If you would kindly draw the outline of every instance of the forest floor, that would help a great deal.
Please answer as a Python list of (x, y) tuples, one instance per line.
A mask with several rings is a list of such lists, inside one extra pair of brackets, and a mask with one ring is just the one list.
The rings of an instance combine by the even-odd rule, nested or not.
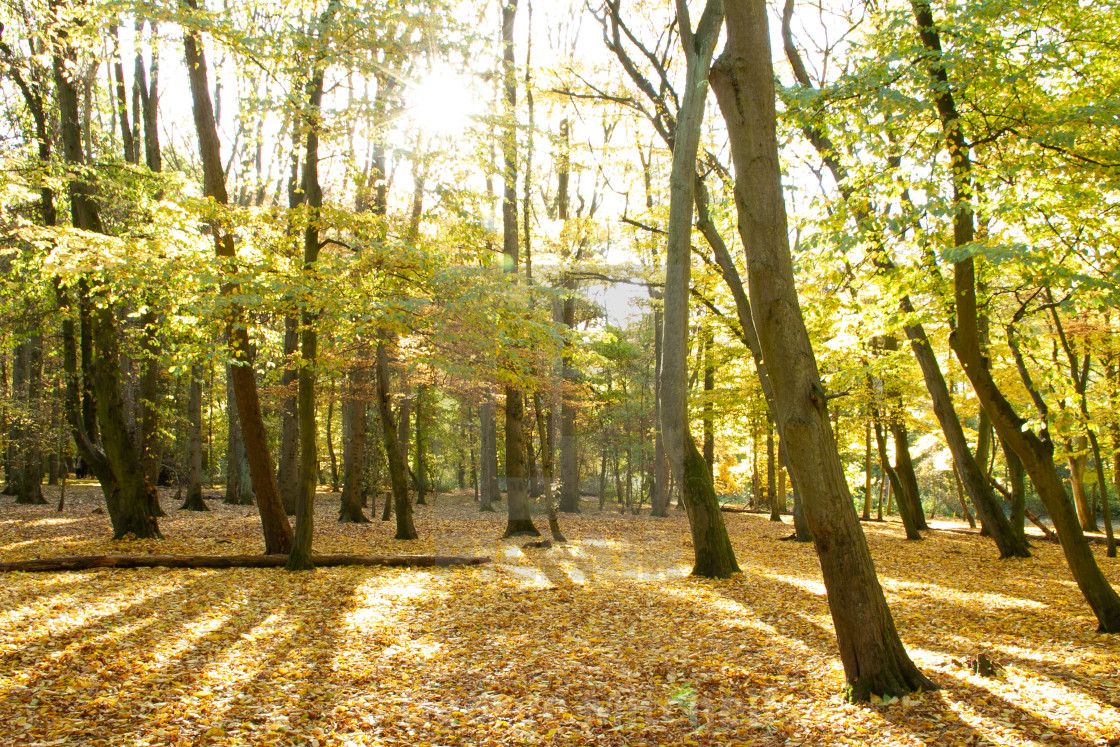
[[(726, 582), (691, 578), (691, 547), (686, 518), (678, 510), (668, 520), (603, 511), (589, 501), (583, 514), (560, 516), (567, 543), (547, 549), (521, 549), (524, 539), (501, 541), (505, 513), (480, 514), (469, 497), (441, 495), (415, 513), (421, 541), (394, 541), (392, 524), (338, 525), (338, 494), (319, 493), (315, 544), (317, 552), (481, 554), (494, 558), (487, 566), (442, 569), (334, 568), (296, 574), (280, 570), (122, 570), (0, 574), (0, 744), (7, 745), (835, 745), (1102, 745), (1120, 739), (1120, 638), (1100, 634), (1055, 545), (1037, 542), (1034, 559), (999, 561), (992, 543), (975, 535), (934, 530), (921, 542), (905, 542), (899, 525), (889, 522), (864, 525), (884, 588), (910, 656), (942, 689), (889, 703), (849, 705), (840, 696), (844, 678), (813, 547), (780, 541), (792, 528), (753, 514), (725, 514), (743, 573)], [(101, 553), (237, 554), (263, 551), (255, 509), (210, 503), (210, 513), (179, 512), (164, 495), (163, 541), (112, 542), (97, 488), (70, 486), (65, 511), (0, 502), (0, 560)], [(995, 678), (970, 674), (968, 659), (982, 652), (1000, 668)], [(1114, 586), (1120, 587), (1120, 565), (1094, 548)]]

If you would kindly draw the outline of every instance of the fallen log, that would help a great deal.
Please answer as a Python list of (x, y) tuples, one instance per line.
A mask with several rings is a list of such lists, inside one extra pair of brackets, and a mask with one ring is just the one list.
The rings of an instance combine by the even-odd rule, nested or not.
[[(131, 568), (154, 567), (204, 569), (245, 568), (272, 568), (285, 566), (288, 557), (282, 554), (213, 556), (205, 555), (153, 555), (107, 555), (69, 556), (6, 562), (0, 562), (0, 571), (54, 572), (100, 568)], [(490, 562), (492, 558), (484, 556), (393, 555), (387, 556), (335, 555), (313, 555), (313, 563), (319, 567), (346, 566), (436, 567), (478, 565)]]

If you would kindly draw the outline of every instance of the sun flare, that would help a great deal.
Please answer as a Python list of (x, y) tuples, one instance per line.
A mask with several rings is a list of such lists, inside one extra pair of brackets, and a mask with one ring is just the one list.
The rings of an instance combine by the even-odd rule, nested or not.
[(410, 94), (410, 117), (418, 127), (434, 135), (453, 135), (464, 131), (480, 112), (479, 103), (468, 77), (449, 70), (435, 70), (413, 85)]

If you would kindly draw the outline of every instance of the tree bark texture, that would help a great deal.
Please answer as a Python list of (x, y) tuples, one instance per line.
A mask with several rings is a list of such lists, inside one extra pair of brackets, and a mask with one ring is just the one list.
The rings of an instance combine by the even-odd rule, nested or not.
[[(721, 513), (714, 498), (714, 488), (698, 479), (691, 469), (686, 469), (686, 461), (692, 462), (694, 445), (688, 427), (687, 384), (687, 348), (691, 237), (695, 199), (695, 177), (707, 90), (706, 77), (723, 20), (723, 3), (719, 0), (708, 0), (693, 32), (686, 2), (679, 0), (676, 4), (681, 41), (686, 57), (686, 81), (673, 136), (669, 215), (667, 236), (661, 388), (661, 425), (671, 474), (682, 490), (682, 497), (694, 534), (695, 572), (725, 577), (738, 570)], [(702, 456), (697, 449), (695, 455), (706, 474)], [(709, 538), (704, 541), (696, 541), (698, 531)]]
[[(504, 113), (505, 121), (502, 128), (502, 146), (504, 191), (502, 204), (503, 250), (506, 272), (514, 275), (518, 272), (519, 246), (517, 204), (516, 84), (514, 53), (514, 24), (517, 8), (517, 0), (506, 0), (502, 7), (502, 26)], [(508, 385), (505, 389), (505, 461), (508, 516), (504, 537), (527, 535), (539, 536), (529, 511), (529, 499), (525, 473), (525, 455), (523, 427), (524, 412), (522, 391)]]
[[(242, 436), (256, 494), (267, 554), (287, 554), (290, 550), (293, 536), (279, 497), (250, 354), (250, 344), (243, 311), (238, 303), (230, 303), (225, 327), (231, 356), (231, 373)], [(184, 36), (185, 57), (193, 103), (193, 110), (204, 177), (204, 193), (221, 206), (229, 203), (225, 182), (225, 174), (209, 88), (206, 63), (196, 35), (188, 32)], [(217, 256), (226, 263), (227, 270), (232, 273), (236, 268), (236, 253), (233, 234), (219, 221), (214, 221), (211, 227)], [(226, 280), (221, 287), (221, 294), (229, 299), (237, 294), (236, 284)], [(189, 8), (197, 10), (196, 0), (182, 0)]]
[(772, 379), (780, 430), (820, 561), (848, 686), (847, 696), (853, 700), (869, 700), (871, 693), (895, 695), (936, 687), (914, 665), (903, 648), (877, 577), (867, 544), (855, 512), (828, 417), (827, 402), (798, 302), (788, 239), (777, 146), (774, 84), (766, 4), (761, 0), (730, 0), (727, 4), (727, 45), (712, 71), (711, 82), (728, 127), (736, 176), (735, 194), (740, 231), (747, 257), (750, 300), (763, 355), (772, 370), (783, 371), (783, 376)]

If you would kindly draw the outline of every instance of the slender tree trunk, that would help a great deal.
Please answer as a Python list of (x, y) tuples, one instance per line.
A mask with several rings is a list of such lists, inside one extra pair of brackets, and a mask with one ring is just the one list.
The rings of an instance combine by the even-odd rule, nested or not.
[(398, 399), (397, 408), (397, 442), (401, 461), (405, 468), (406, 479), (409, 473), (409, 457), (412, 419), (411, 396), (410, 387), (405, 382), (402, 394)]
[(741, 236), (746, 250), (750, 299), (762, 352), (770, 369), (784, 374), (771, 379), (781, 435), (819, 557), (848, 686), (848, 698), (867, 701), (872, 694), (901, 695), (918, 689), (933, 690), (936, 686), (915, 667), (903, 648), (877, 577), (851, 498), (828, 417), (827, 401), (798, 304), (789, 246), (777, 148), (774, 79), (766, 4), (761, 0), (735, 0), (727, 3), (727, 47), (712, 70), (711, 83), (728, 126), (736, 175), (735, 196)]
[(864, 500), (862, 519), (864, 521), (870, 520), (872, 486), (871, 463), (871, 421), (869, 417), (865, 424), (865, 450), (864, 469), (865, 473)]
[(43, 414), (40, 409), (42, 382), (42, 335), (37, 330), (27, 333), (27, 338), (16, 345), (12, 358), (11, 378), (13, 414), (9, 430), (9, 451), (13, 457), (6, 466), (9, 492), (14, 496), (16, 504), (41, 505), (46, 503), (41, 490), (43, 474), (40, 442), (42, 437), (40, 422)]
[[(267, 554), (289, 554), (292, 542), (292, 531), (284, 513), (278, 493), (249, 350), (250, 346), (243, 311), (237, 304), (231, 304), (226, 322), (227, 338), (233, 362), (231, 369), (236, 404), (261, 519)], [(196, 36), (188, 32), (184, 37), (185, 56), (193, 102), (193, 111), (203, 167), (205, 194), (220, 205), (228, 204), (224, 168), (208, 84), (206, 63)], [(217, 255), (231, 274), (236, 269), (236, 255), (233, 234), (219, 220), (211, 225)], [(236, 285), (228, 280), (222, 283), (221, 294), (228, 297), (236, 294)], [(196, 0), (182, 0), (189, 8), (197, 10)]]
[(773, 422), (768, 419), (767, 424), (766, 442), (767, 464), (767, 494), (770, 511), (770, 522), (781, 522), (781, 516), (778, 510), (774, 432)]
[(702, 350), (702, 355), (704, 363), (704, 376), (703, 385), (704, 399), (702, 407), (703, 437), (703, 456), (708, 466), (709, 474), (714, 483), (714, 461), (715, 457), (714, 448), (714, 408), (712, 400), (714, 396), (716, 367), (715, 367), (713, 346), (714, 342), (714, 333), (709, 326), (704, 335)]
[(329, 481), (332, 492), (338, 492), (341, 488), (339, 479), (340, 475), (336, 452), (334, 447), (333, 428), (333, 421), (335, 406), (335, 382), (332, 378), (328, 393), (328, 403), (327, 418), (325, 426), (325, 432), (330, 471)]
[(553, 458), (554, 454), (553, 437), (553, 411), (551, 407), (546, 414), (543, 407), (543, 398), (538, 391), (534, 396), (534, 409), (538, 433), (541, 445), (541, 479), (542, 497), (545, 503), (550, 532), (554, 541), (562, 542), (567, 541), (560, 529), (553, 492)]
[(493, 472), (491, 455), (496, 447), (493, 431), (494, 425), (493, 401), (489, 397), (480, 405), (480, 470), (481, 474), (480, 485), (480, 510), (486, 512), (494, 511), (493, 504), (495, 497), (493, 491)]
[(669, 517), (669, 469), (662, 431), (660, 386), (662, 365), (662, 334), (663, 322), (660, 307), (654, 307), (654, 343), (655, 347), (654, 364), (655, 368), (654, 383), (654, 490), (651, 514), (656, 517)]
[[(502, 7), (502, 26), (504, 110), (505, 121), (502, 128), (502, 142), (504, 193), (502, 203), (503, 249), (507, 272), (518, 273), (519, 247), (517, 201), (516, 85), (514, 54), (514, 22), (517, 9), (517, 0), (507, 0)], [(539, 536), (529, 511), (529, 500), (525, 476), (525, 454), (522, 425), (524, 414), (522, 391), (508, 385), (505, 389), (505, 458), (508, 516), (504, 537), (526, 535)]]
[[(316, 390), (318, 352), (317, 313), (311, 308), (311, 299), (307, 299), (301, 314), (300, 349), (301, 361), (297, 377), (297, 405), (300, 451), (296, 524), (293, 543), (286, 568), (291, 571), (311, 570), (315, 567), (311, 558), (314, 517), (314, 501), (318, 480)], [(323, 195), (319, 180), (319, 137), (322, 124), (320, 113), (323, 94), (326, 62), (326, 50), (315, 60), (308, 86), (308, 102), (305, 115), (307, 130), (302, 179), (302, 187), (308, 212), (303, 244), (303, 272), (307, 278), (314, 274), (320, 248), (320, 219)], [(331, 0), (320, 16), (318, 23), (318, 38), (323, 39), (341, 0)]]
[(1088, 430), (1088, 437), (1094, 458), (1097, 481), (1101, 498), (1102, 511), (1107, 543), (1106, 553), (1108, 557), (1115, 558), (1117, 554), (1115, 537), (1114, 535), (1108, 491), (1108, 486), (1105, 475), (1101, 452), (1098, 440), (1094, 431)]
[(424, 392), (424, 385), (420, 384), (417, 388), (415, 403), (415, 436), (416, 440), (415, 455), (415, 469), (417, 498), (416, 505), (427, 505), (426, 496), (426, 488), (425, 455), (424, 450), (422, 420), (422, 400)]
[[(695, 562), (693, 574), (714, 577), (728, 577), (739, 570), (707, 468), (689, 433), (687, 411), (687, 347), (691, 235), (696, 194), (696, 170), (707, 89), (705, 81), (722, 23), (723, 3), (718, 0), (708, 0), (694, 32), (685, 0), (677, 0), (678, 27), (686, 59), (686, 83), (678, 112), (672, 147), (669, 217), (666, 246), (666, 276), (664, 296), (663, 365), (661, 386), (663, 431), (671, 474), (679, 486), (693, 532)], [(699, 466), (707, 480), (701, 479), (694, 473)]]
[(227, 417), (226, 489), (223, 503), (231, 505), (243, 504), (243, 495), (248, 492), (243, 484), (243, 473), (242, 464), (245, 459), (245, 446), (242, 437), (233, 388), (231, 366), (226, 365)]
[(963, 489), (963, 485), (958, 472), (954, 469), (953, 473), (958, 495), (958, 499), (961, 506), (963, 515), (972, 530), (976, 528), (976, 523), (965, 497)]

